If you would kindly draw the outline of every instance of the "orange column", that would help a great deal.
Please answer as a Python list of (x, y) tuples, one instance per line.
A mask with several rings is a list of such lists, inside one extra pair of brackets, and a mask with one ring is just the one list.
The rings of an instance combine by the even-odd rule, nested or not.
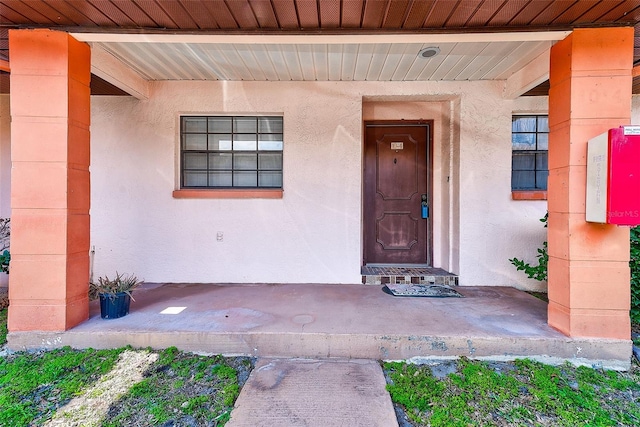
[(89, 174), (90, 74), (90, 49), (88, 45), (77, 41), (66, 33), (47, 30), (9, 30), (9, 43), (11, 62), (11, 85), (10, 104), (12, 120), (11, 144), (12, 156), (12, 179), (11, 198), (12, 212), (10, 298), (8, 325), (10, 332), (39, 330), (58, 331), (69, 329), (88, 318), (89, 232), (90, 182)]
[(549, 296), (548, 321), (551, 326), (570, 336), (630, 339), (630, 317), (629, 230), (622, 227), (589, 223), (585, 222), (586, 167), (587, 141), (613, 127), (630, 124), (633, 48), (634, 30), (630, 27), (621, 28), (577, 29), (570, 36), (554, 45), (551, 51), (549, 106), (550, 140), (549, 149), (548, 220), (548, 245), (549, 255), (548, 276)]

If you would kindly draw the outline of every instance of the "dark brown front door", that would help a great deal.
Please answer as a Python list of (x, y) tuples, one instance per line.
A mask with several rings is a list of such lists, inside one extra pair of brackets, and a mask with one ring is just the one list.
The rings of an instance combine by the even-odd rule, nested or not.
[(364, 264), (430, 264), (429, 231), (428, 219), (423, 218), (421, 204), (424, 197), (430, 204), (431, 198), (428, 193), (429, 163), (429, 141), (430, 129), (428, 124), (405, 125), (379, 124), (366, 123), (364, 170)]

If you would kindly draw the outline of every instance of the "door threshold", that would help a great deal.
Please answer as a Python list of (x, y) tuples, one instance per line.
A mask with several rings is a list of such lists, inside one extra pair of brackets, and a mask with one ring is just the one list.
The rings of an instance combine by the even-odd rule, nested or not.
[(419, 264), (403, 263), (366, 263), (363, 267), (384, 268), (391, 268), (395, 267), (400, 268), (431, 268), (431, 265), (424, 263), (426, 264), (417, 263)]
[(414, 264), (393, 264), (389, 265), (375, 264), (367, 264), (361, 268), (362, 282), (364, 284), (380, 285), (391, 284), (435, 284), (453, 286), (458, 285), (458, 276), (443, 269), (430, 267), (422, 265), (417, 266)]

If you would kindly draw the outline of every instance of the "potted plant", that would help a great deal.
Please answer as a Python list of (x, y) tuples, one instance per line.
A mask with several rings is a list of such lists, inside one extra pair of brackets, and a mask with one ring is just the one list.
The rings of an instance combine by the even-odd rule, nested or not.
[(111, 279), (106, 276), (98, 278), (97, 282), (90, 282), (89, 295), (94, 298), (97, 296), (100, 300), (101, 316), (104, 319), (112, 319), (125, 316), (129, 312), (130, 302), (132, 298), (131, 292), (142, 283), (135, 275), (120, 274), (116, 272), (115, 278)]

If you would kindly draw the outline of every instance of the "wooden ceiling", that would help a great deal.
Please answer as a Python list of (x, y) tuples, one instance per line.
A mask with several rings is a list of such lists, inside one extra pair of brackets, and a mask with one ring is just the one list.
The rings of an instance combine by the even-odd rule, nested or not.
[[(7, 36), (9, 28), (54, 28), (75, 33), (84, 32), (202, 34), (230, 33), (241, 34), (346, 34), (388, 33), (424, 34), (566, 30), (578, 27), (635, 26), (638, 34), (640, 18), (640, 0), (341, 0), (99, 0), (0, 0), (0, 60), (9, 60)], [(640, 62), (640, 39), (637, 35), (635, 41), (634, 63)]]
[(639, 1), (552, 0), (295, 0), (135, 0), (3, 0), (0, 14), (3, 25), (28, 26), (135, 29), (196, 30), (278, 30), (378, 29), (411, 31), (418, 30), (444, 30), (514, 28), (540, 29), (549, 28), (565, 28), (580, 25), (605, 25), (637, 22)]

